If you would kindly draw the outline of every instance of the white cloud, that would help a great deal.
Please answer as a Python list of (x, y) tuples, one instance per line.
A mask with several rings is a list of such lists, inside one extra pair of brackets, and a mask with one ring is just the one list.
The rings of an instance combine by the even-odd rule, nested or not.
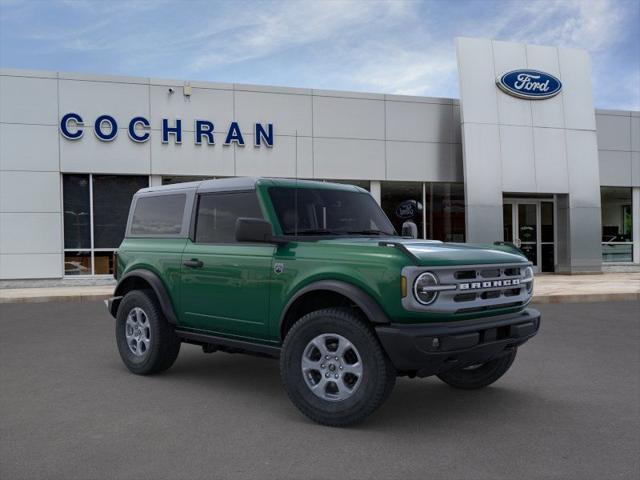
[[(195, 56), (190, 65), (191, 70), (196, 72), (226, 64), (237, 63), (267, 56), (285, 50), (293, 51), (297, 48), (325, 42), (330, 43), (335, 37), (346, 36), (355, 37), (354, 33), (364, 30), (363, 26), (370, 27), (372, 23), (392, 22), (405, 15), (408, 5), (404, 0), (389, 3), (371, 2), (360, 2), (344, 0), (334, 0), (322, 2), (290, 2), (270, 3), (266, 9), (254, 9), (258, 12), (250, 17), (229, 18), (225, 22), (225, 48)], [(213, 26), (210, 31), (204, 30), (196, 35), (201, 38), (211, 38), (220, 36), (220, 30)], [(365, 37), (356, 41), (366, 41)]]
[(532, 2), (514, 2), (505, 11), (494, 32), (495, 36), (507, 35), (510, 39), (525, 41), (532, 43), (586, 48), (593, 52), (610, 46), (620, 35), (618, 28), (625, 18), (625, 3), (609, 0), (540, 0)]
[[(76, 58), (87, 59), (98, 56), (105, 61), (104, 68), (113, 73), (221, 79), (246, 83), (268, 83), (431, 96), (457, 96), (457, 71), (453, 37), (460, 35), (585, 48), (591, 52), (595, 78), (596, 96), (619, 100), (622, 91), (629, 90), (627, 98), (638, 108), (638, 95), (629, 84), (640, 75), (638, 60), (620, 66), (620, 58), (631, 58), (631, 53), (619, 54), (619, 41), (638, 31), (639, 5), (638, 0), (539, 0), (447, 2), (329, 0), (325, 1), (223, 2), (213, 5), (207, 1), (140, 0), (127, 2), (97, 2), (86, 0), (67, 0), (51, 6), (52, 20), (40, 12), (39, 3), (0, 0), (3, 7), (2, 21), (5, 26), (23, 24), (15, 42), (37, 45), (38, 55), (55, 55), (63, 61), (59, 68), (82, 70), (82, 66), (73, 63)], [(619, 71), (615, 81), (604, 81), (608, 69)], [(278, 68), (270, 69), (267, 62), (278, 62)]]

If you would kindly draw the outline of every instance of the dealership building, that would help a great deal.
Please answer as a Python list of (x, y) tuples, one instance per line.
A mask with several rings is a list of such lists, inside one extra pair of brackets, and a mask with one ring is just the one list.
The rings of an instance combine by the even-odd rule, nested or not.
[(406, 217), (397, 206), (414, 199), (423, 206), (413, 213), (419, 237), (444, 241), (491, 243), (501, 240), (518, 244), (539, 272), (577, 273), (640, 269), (640, 111), (594, 110), (590, 61), (584, 50), (478, 39), (456, 39), (460, 99), (451, 99), (148, 78), (80, 75), (59, 72), (0, 70), (0, 286), (36, 280), (86, 279), (93, 282), (112, 274), (112, 253), (122, 240), (131, 197), (140, 188), (198, 179), (244, 176), (286, 177), (352, 183), (370, 190), (399, 231)]

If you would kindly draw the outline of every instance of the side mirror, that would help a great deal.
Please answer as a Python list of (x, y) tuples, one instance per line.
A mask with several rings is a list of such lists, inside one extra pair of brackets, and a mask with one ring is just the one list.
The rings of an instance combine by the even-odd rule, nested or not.
[(258, 218), (251, 218), (239, 217), (236, 221), (235, 232), (236, 240), (239, 242), (266, 243), (275, 243), (279, 244), (283, 242), (273, 236), (272, 226), (268, 221)]
[(416, 224), (412, 221), (408, 220), (403, 223), (401, 233), (402, 237), (407, 237), (415, 239), (419, 238), (418, 237), (418, 229)]

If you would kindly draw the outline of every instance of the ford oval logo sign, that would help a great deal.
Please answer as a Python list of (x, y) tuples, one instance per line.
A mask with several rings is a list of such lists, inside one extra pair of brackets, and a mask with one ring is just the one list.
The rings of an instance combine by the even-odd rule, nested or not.
[(422, 211), (422, 204), (415, 200), (407, 200), (402, 202), (397, 206), (395, 210), (395, 214), (397, 218), (405, 220), (413, 218), (417, 214)]
[(515, 70), (504, 73), (496, 79), (497, 86), (506, 93), (519, 98), (528, 99), (545, 99), (550, 98), (558, 94), (562, 88), (562, 84), (559, 79), (547, 73), (535, 70)]

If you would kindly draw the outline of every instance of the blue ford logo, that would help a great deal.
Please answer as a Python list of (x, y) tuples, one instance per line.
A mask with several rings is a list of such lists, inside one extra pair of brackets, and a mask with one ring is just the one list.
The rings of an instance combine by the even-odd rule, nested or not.
[(556, 95), (561, 91), (562, 85), (559, 79), (547, 73), (535, 70), (515, 70), (504, 73), (496, 79), (497, 86), (506, 93), (516, 97), (527, 99), (543, 99), (550, 98)]

